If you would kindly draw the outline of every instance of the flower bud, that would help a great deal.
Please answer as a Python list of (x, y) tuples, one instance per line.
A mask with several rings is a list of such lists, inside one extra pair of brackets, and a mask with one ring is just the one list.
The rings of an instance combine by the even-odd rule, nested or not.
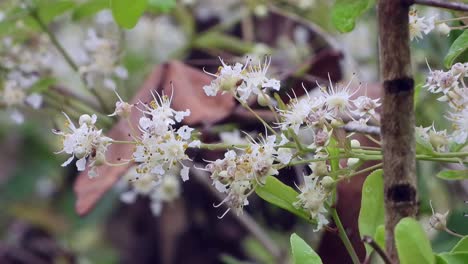
[(429, 131), (429, 141), (433, 147), (434, 149), (438, 149), (448, 144), (448, 138), (443, 135), (436, 133), (433, 131)]
[(354, 148), (359, 148), (360, 146), (360, 142), (358, 140), (354, 139), (353, 138), (350, 142), (351, 147)]
[(359, 161), (359, 159), (357, 158), (349, 158), (347, 161), (347, 165), (349, 166), (353, 166), (357, 164)]
[(439, 23), (436, 27), (437, 32), (438, 32), (443, 35), (448, 35), (450, 33), (451, 29), (446, 23), (441, 23), (440, 25)]
[(264, 106), (265, 107), (269, 105), (270, 103), (270, 98), (267, 94), (261, 93), (257, 96), (257, 101), (260, 106)]
[(446, 230), (447, 218), (449, 212), (447, 211), (445, 214), (435, 213), (432, 215), (429, 221), (430, 226), (435, 229), (441, 231)]
[(93, 120), (92, 117), (86, 114), (82, 114), (84, 115), (81, 115), (79, 119), (79, 123), (80, 125), (85, 124), (93, 124)]
[(331, 122), (331, 126), (334, 128), (338, 128), (343, 126), (344, 124), (344, 122), (340, 119), (333, 119)]
[(325, 190), (329, 191), (333, 189), (334, 188), (336, 183), (334, 179), (333, 178), (329, 176), (325, 176), (321, 181), (321, 184)]

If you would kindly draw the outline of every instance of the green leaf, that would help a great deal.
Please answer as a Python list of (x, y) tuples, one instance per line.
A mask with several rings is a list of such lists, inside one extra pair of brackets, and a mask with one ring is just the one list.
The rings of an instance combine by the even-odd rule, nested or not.
[(386, 247), (385, 238), (385, 227), (382, 223), (382, 225), (379, 225), (376, 229), (375, 236), (374, 234), (374, 239), (379, 246), (383, 249), (387, 248)]
[(443, 258), (438, 255), (435, 255), (436, 263), (437, 264), (448, 264), (448, 262)]
[(452, 248), (451, 253), (460, 252), (468, 252), (468, 236), (465, 236)]
[(298, 234), (293, 233), (290, 238), (290, 240), (292, 251), (294, 262), (296, 264), (320, 264), (322, 263), (321, 259), (317, 253), (301, 238), (297, 235)]
[(445, 67), (449, 68), (455, 63), (457, 58), (463, 54), (468, 48), (468, 30), (465, 30), (452, 44), (444, 60), (444, 63)]
[(446, 180), (461, 180), (468, 179), (468, 169), (466, 170), (446, 170), (442, 171), (437, 174), (437, 177)]
[(395, 226), (395, 236), (396, 246), (399, 258), (401, 264), (412, 264), (417, 263), (426, 264), (431, 264), (435, 263), (435, 258), (432, 252), (431, 244), (419, 222), (412, 218), (408, 217), (403, 219)]
[(457, 252), (453, 253), (446, 253), (438, 254), (437, 256), (444, 260), (446, 263), (451, 264), (464, 264), (468, 263), (468, 252)]
[(110, 0), (90, 0), (84, 3), (83, 3), (76, 7), (72, 15), (72, 19), (75, 20), (79, 20), (89, 16), (91, 16), (104, 9), (109, 8), (110, 8)]
[[(361, 207), (358, 220), (360, 236), (362, 237), (365, 235), (373, 237), (376, 233), (377, 227), (384, 224), (384, 191), (383, 176), (383, 172), (381, 169), (375, 171), (367, 177), (363, 185)], [(366, 251), (368, 257), (372, 251), (372, 247), (366, 244)]]
[(51, 22), (57, 17), (61, 15), (75, 7), (75, 2), (73, 1), (64, 0), (61, 0), (57, 1), (41, 1), (37, 8), (38, 8), (38, 13), (43, 22), (47, 24)]
[(311, 223), (315, 223), (311, 219), (309, 215), (305, 212), (294, 207), (293, 203), (297, 201), (297, 197), (299, 194), (293, 189), (272, 176), (267, 176), (264, 186), (258, 186), (255, 190), (258, 196), (268, 202), (292, 213), (306, 220)]
[(111, 7), (114, 18), (118, 25), (124, 28), (130, 29), (134, 27), (137, 23), (140, 17), (144, 12), (147, 6), (147, 0), (111, 0)]
[(331, 15), (332, 22), (337, 29), (341, 32), (349, 32), (353, 30), (355, 26), (356, 19), (360, 16), (371, 7), (374, 5), (374, 0), (337, 0), (332, 8)]
[(157, 13), (166, 13), (172, 10), (176, 5), (176, 1), (174, 0), (148, 0), (148, 10)]

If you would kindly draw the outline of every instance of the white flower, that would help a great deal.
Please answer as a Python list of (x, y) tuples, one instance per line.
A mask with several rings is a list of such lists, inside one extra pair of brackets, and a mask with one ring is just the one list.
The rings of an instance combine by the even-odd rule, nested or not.
[(102, 135), (102, 130), (98, 130), (95, 126), (96, 116), (82, 115), (79, 121), (79, 127), (76, 127), (67, 115), (65, 114), (67, 121), (67, 125), (69, 132), (56, 131), (54, 133), (63, 137), (63, 149), (56, 153), (60, 153), (64, 152), (72, 156), (67, 161), (62, 164), (62, 166), (67, 166), (75, 157), (79, 160), (75, 163), (79, 172), (85, 170), (87, 162), (86, 160), (88, 157), (89, 161), (88, 166), (91, 168), (88, 174), (91, 177), (97, 176), (96, 175), (94, 167), (102, 164), (105, 160), (105, 153), (112, 140), (109, 138)]
[(272, 78), (267, 78), (267, 72), (269, 67), (271, 63), (271, 57), (266, 57), (264, 62), (257, 65), (249, 65), (246, 73), (242, 75), (245, 85), (238, 88), (238, 92), (242, 101), (246, 101), (252, 93), (256, 95), (259, 95), (263, 93), (266, 93), (268, 88), (278, 91), (280, 88), (280, 81)]
[(189, 115), (191, 111), (176, 111), (170, 107), (171, 99), (165, 95), (161, 96), (152, 94), (154, 99), (148, 105), (144, 105), (144, 109), (138, 109), (144, 114), (139, 121), (139, 127), (142, 134), (138, 141), (133, 154), (134, 161), (138, 163), (137, 172), (143, 174), (163, 175), (176, 165), (181, 167), (180, 176), (184, 181), (188, 180), (189, 170), (182, 162), (189, 159), (185, 152), (188, 147), (196, 147), (200, 145), (200, 140), (190, 141), (194, 129), (185, 125), (176, 130), (172, 126), (182, 121), (184, 117)]
[(128, 78), (128, 72), (124, 67), (118, 64), (119, 56), (118, 52), (119, 52), (117, 41), (98, 36), (97, 32), (93, 29), (88, 29), (88, 38), (84, 41), (84, 45), (90, 59), (86, 64), (80, 67), (80, 71), (90, 87), (92, 88), (99, 84), (111, 90), (116, 90), (116, 85), (114, 78), (124, 80)]
[(123, 180), (130, 185), (130, 189), (120, 194), (121, 201), (125, 203), (134, 203), (138, 195), (150, 197), (151, 203), (150, 207), (153, 214), (159, 216), (162, 210), (163, 202), (171, 202), (180, 196), (180, 182), (177, 177), (170, 173), (161, 177), (149, 173), (143, 174), (139, 173), (137, 167), (132, 167), (123, 178)]
[[(269, 136), (257, 142), (253, 140), (243, 153), (238, 155), (235, 151), (231, 150), (226, 152), (223, 159), (216, 160), (207, 164), (205, 169), (211, 173), (211, 178), (216, 189), (220, 192), (227, 193), (227, 197), (220, 204), (226, 203), (238, 213), (241, 213), (244, 206), (248, 204), (247, 197), (254, 191), (254, 187), (264, 183), (266, 176), (279, 174), (274, 165), (275, 161), (285, 165), (292, 159), (291, 149), (282, 148), (276, 149), (277, 145), (275, 144), (276, 136)], [(226, 211), (223, 216), (228, 212)]]
[(170, 126), (182, 121), (185, 117), (190, 115), (190, 110), (182, 111), (176, 111), (171, 108), (172, 96), (170, 98), (166, 95), (161, 96), (156, 93), (157, 97), (152, 93), (154, 100), (148, 105), (142, 104), (144, 107), (144, 109), (139, 109), (146, 115), (139, 120), (139, 124), (142, 129), (146, 131), (157, 134), (162, 134), (166, 132)]
[(42, 97), (40, 94), (34, 93), (27, 94), (27, 90), (29, 87), (22, 86), (15, 80), (7, 80), (4, 84), (3, 90), (0, 90), (0, 104), (4, 104), (7, 108), (10, 113), (10, 117), (15, 123), (20, 124), (24, 122), (24, 116), (17, 108), (25, 105), (29, 105), (34, 109), (38, 109), (42, 104)]
[(305, 210), (310, 214), (311, 218), (317, 221), (317, 225), (314, 231), (320, 230), (324, 225), (328, 224), (328, 220), (326, 219), (325, 215), (327, 211), (324, 204), (328, 196), (328, 192), (322, 185), (319, 181), (319, 177), (313, 176), (304, 176), (305, 185), (299, 189), (301, 193), (297, 196), (298, 200), (293, 204), (296, 208)]
[(227, 64), (220, 58), (219, 58), (222, 65), (218, 69), (218, 71), (214, 74), (204, 71), (208, 74), (216, 78), (209, 85), (205, 85), (203, 88), (207, 96), (216, 96), (217, 93), (221, 91), (223, 93), (237, 89), (242, 83), (242, 73), (246, 67), (247, 63), (244, 65), (240, 63), (236, 63), (236, 64), (232, 66)]
[(375, 113), (375, 109), (380, 106), (379, 99), (372, 99), (366, 96), (359, 96), (357, 99), (353, 100), (353, 104), (356, 106), (356, 110), (351, 111), (352, 113), (358, 115), (359, 117), (368, 116), (373, 116), (377, 113)]
[(327, 110), (331, 111), (335, 115), (341, 113), (348, 112), (351, 105), (351, 97), (360, 89), (356, 89), (352, 94), (350, 90), (352, 81), (351, 79), (346, 86), (341, 86), (343, 85), (338, 84), (334, 87), (331, 81), (330, 76), (329, 78), (330, 86), (328, 91), (324, 88), (320, 86), (324, 99), (325, 97), (325, 103)]
[(423, 33), (427, 35), (427, 34), (435, 28), (435, 17), (432, 17), (427, 19), (424, 17), (418, 17), (417, 10), (414, 9), (409, 12), (409, 26), (410, 38), (411, 40), (416, 39), (422, 39), (423, 37)]
[(295, 98), (291, 99), (288, 105), (288, 109), (284, 110), (278, 110), (281, 117), (282, 122), (277, 125), (283, 130), (287, 130), (290, 128), (297, 134), (299, 131), (301, 125), (305, 123), (307, 118), (314, 108), (315, 106), (314, 102), (321, 101), (316, 98), (311, 99), (307, 93), (307, 97), (299, 98), (301, 99)]

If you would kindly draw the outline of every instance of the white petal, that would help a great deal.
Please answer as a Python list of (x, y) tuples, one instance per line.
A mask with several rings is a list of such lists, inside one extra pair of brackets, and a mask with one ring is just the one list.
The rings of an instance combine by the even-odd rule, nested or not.
[(201, 145), (201, 141), (199, 140), (195, 140), (193, 141), (187, 145), (189, 146), (187, 147), (194, 148), (199, 148)]
[(153, 168), (151, 171), (151, 173), (162, 175), (166, 172), (165, 171), (162, 167), (161, 165), (158, 165), (154, 167)]
[(36, 93), (32, 93), (25, 99), (26, 103), (27, 103), (32, 107), (35, 109), (37, 109), (41, 106), (42, 102), (42, 97), (41, 95)]
[(280, 163), (284, 164), (288, 164), (290, 161), (292, 157), (292, 153), (290, 149), (286, 148), (279, 148), (277, 152), (277, 158)]
[(76, 168), (77, 166), (78, 171), (84, 171), (86, 166), (86, 158), (84, 157), (80, 159), (76, 162)]
[(137, 193), (131, 190), (126, 192), (125, 192), (120, 195), (120, 200), (125, 203), (129, 204), (130, 203), (134, 203), (136, 199), (137, 195)]
[(188, 180), (189, 178), (189, 167), (182, 165), (184, 167), (181, 170), (180, 174), (181, 174), (182, 179), (184, 182)]
[(160, 201), (154, 201), (152, 202), (150, 207), (153, 214), (153, 215), (158, 216), (161, 214), (162, 208), (162, 202)]

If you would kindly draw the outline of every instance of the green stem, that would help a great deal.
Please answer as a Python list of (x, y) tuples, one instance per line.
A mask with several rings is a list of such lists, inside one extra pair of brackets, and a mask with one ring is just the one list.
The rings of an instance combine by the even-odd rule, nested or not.
[(332, 213), (332, 217), (338, 229), (338, 234), (343, 243), (351, 258), (353, 263), (356, 264), (360, 264), (360, 261), (348, 237), (340, 219), (338, 214), (336, 210), (336, 208), (331, 208)]
[(35, 20), (43, 31), (46, 33), (53, 44), (69, 65), (73, 70), (77, 72), (79, 71), (79, 67), (78, 66), (73, 60), (69, 54), (68, 54), (52, 32), (50, 31), (48, 27), (41, 18), (38, 13), (36, 9), (32, 9), (31, 12), (31, 17), (35, 19)]

